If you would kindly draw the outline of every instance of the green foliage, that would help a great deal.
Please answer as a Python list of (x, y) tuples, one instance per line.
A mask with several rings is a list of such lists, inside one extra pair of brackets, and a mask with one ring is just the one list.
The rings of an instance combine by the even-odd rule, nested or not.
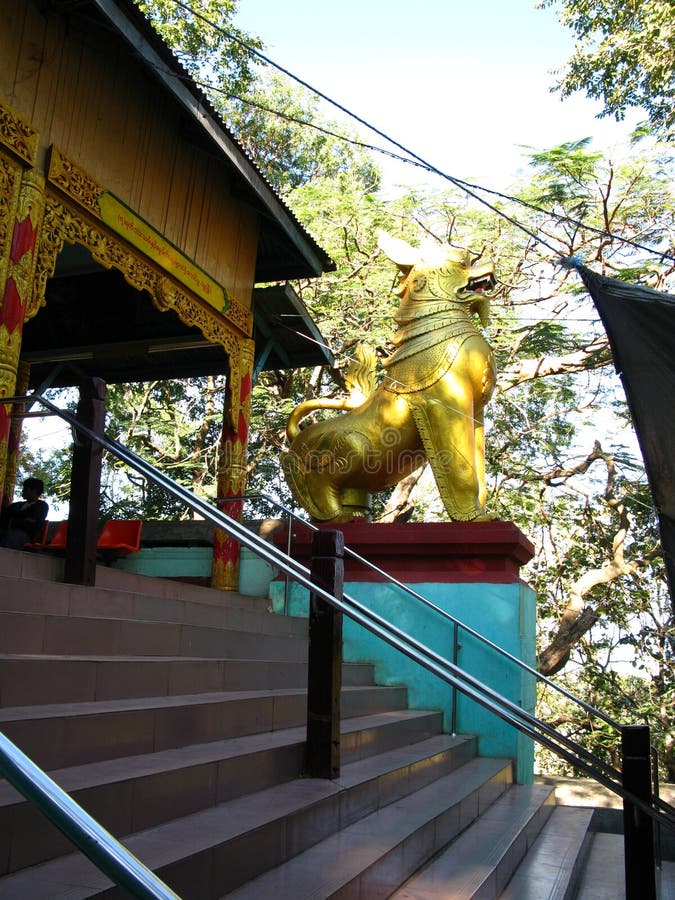
[(283, 76), (264, 72), (255, 89), (238, 96), (228, 83), (215, 101), (220, 104), (229, 124), (244, 147), (278, 192), (283, 196), (303, 185), (318, 179), (356, 178), (367, 190), (375, 191), (379, 183), (379, 173), (371, 158), (362, 150), (337, 138), (335, 134), (350, 136), (349, 130), (327, 119), (321, 114), (318, 98), (293, 85)]
[[(216, 494), (218, 440), (221, 432), (225, 389), (224, 379), (202, 378), (189, 381), (173, 381), (110, 386), (107, 394), (107, 433), (159, 467), (170, 476), (202, 497), (214, 499)], [(190, 512), (160, 489), (110, 459), (104, 468), (101, 517), (142, 517), (152, 519), (185, 518)]]
[(602, 115), (611, 115), (620, 121), (629, 107), (640, 107), (646, 111), (651, 129), (666, 140), (670, 140), (675, 132), (675, 8), (671, 0), (543, 0), (540, 5), (557, 9), (560, 21), (573, 32), (577, 40), (576, 47), (557, 87), (565, 97), (580, 89), (604, 104)]
[[(518, 524), (536, 545), (536, 556), (524, 575), (537, 592), (542, 653), (558, 634), (563, 614), (590, 609), (595, 615), (593, 627), (570, 640), (568, 667), (558, 677), (590, 702), (621, 718), (627, 705), (652, 724), (664, 752), (666, 774), (675, 781), (671, 724), (662, 710), (672, 709), (674, 640), (652, 503), (620, 385), (615, 376), (597, 315), (576, 275), (554, 265), (549, 250), (503, 219), (470, 202), (456, 191), (417, 190), (387, 201), (378, 192), (378, 168), (361, 148), (338, 141), (316, 102), (274, 76), (261, 79), (237, 47), (171, 2), (144, 3), (192, 72), (218, 74), (220, 90), (212, 95), (250, 154), (303, 223), (336, 262), (335, 272), (294, 285), (338, 359), (335, 369), (265, 372), (253, 390), (249, 456), (249, 491), (270, 494), (293, 505), (279, 468), (287, 416), (300, 399), (341, 392), (343, 367), (358, 341), (367, 340), (382, 357), (391, 350), (396, 269), (376, 248), (376, 229), (383, 228), (414, 243), (428, 237), (466, 247), (494, 261), (499, 278), (488, 335), (498, 360), (499, 386), (488, 409), (487, 460), (491, 512)], [(618, 236), (663, 250), (675, 231), (672, 164), (667, 157), (638, 157), (621, 162), (606, 160), (584, 139), (532, 152), (530, 177), (518, 190), (528, 208), (502, 201), (502, 208), (565, 255), (581, 254), (597, 271), (667, 290), (674, 276), (666, 261), (617, 240)], [(190, 382), (113, 387), (109, 396), (110, 433), (207, 498), (215, 496), (218, 442), (224, 401), (223, 379), (201, 379)], [(594, 70), (588, 42), (599, 34), (597, 66), (639, 22), (672, 25), (671, 5), (661, 2), (631, 3), (561, 0), (558, 4), (588, 51), (588, 78)], [(105, 477), (105, 503), (110, 514), (170, 517), (184, 515), (149, 487), (115, 471)], [(617, 745), (606, 730), (546, 694), (540, 706), (596, 751), (611, 759)], [(442, 515), (437, 495), (428, 484), (413, 496), (418, 520)], [(54, 483), (65, 483), (64, 454), (30, 460)], [(235, 3), (202, 3), (208, 17), (228, 25)], [(638, 82), (626, 85), (627, 96), (608, 94), (610, 103), (628, 103), (648, 88)], [(608, 85), (628, 71), (626, 61), (607, 68)], [(248, 506), (246, 515), (271, 516), (265, 503)], [(660, 80), (672, 92), (672, 56)], [(641, 73), (646, 63), (639, 47), (634, 70)], [(618, 673), (616, 663), (622, 653), (627, 661)], [(659, 116), (658, 95), (653, 96), (653, 113)]]
[[(594, 630), (593, 640), (583, 642), (577, 662), (556, 679), (560, 685), (622, 725), (650, 723), (652, 743), (659, 755), (659, 774), (662, 781), (675, 782), (675, 757), (673, 749), (671, 712), (675, 701), (675, 629), (669, 598), (659, 587), (662, 583), (662, 573), (655, 572), (654, 588), (626, 593), (616, 600), (624, 612), (624, 620), (617, 623), (608, 618)], [(538, 699), (538, 713), (608, 763), (620, 768), (619, 739), (615, 729), (550, 688), (543, 688)], [(568, 765), (547, 750), (539, 749), (537, 754), (539, 771), (568, 776), (575, 774)]]
[[(135, 0), (138, 7), (148, 18), (173, 51), (177, 58), (195, 80), (211, 84), (216, 72), (221, 82), (227, 82), (232, 93), (238, 93), (248, 90), (255, 78), (255, 67), (252, 63), (251, 54), (231, 36), (258, 50), (262, 46), (260, 41), (236, 28), (231, 24), (238, 7), (238, 0), (201, 0), (197, 3), (182, 4), (176, 0)], [(190, 13), (190, 8), (195, 9), (197, 14)]]

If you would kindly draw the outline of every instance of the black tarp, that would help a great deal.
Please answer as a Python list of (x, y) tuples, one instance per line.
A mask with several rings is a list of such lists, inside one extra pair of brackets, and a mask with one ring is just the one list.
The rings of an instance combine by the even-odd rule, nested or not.
[(597, 274), (578, 264), (577, 269), (597, 308), (608, 336), (617, 371), (622, 381), (635, 427), (658, 517), (664, 558), (671, 599), (674, 609), (675, 575), (675, 296), (638, 285), (630, 284)]

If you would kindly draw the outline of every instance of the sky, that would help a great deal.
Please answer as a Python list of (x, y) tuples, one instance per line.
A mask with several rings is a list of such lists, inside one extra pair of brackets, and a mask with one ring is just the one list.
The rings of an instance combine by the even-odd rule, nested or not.
[[(537, 10), (532, 0), (422, 0), (404, 3), (399, 0), (340, 0), (339, 4), (313, 0), (240, 0), (235, 24), (264, 41), (266, 55), (446, 173), (498, 189), (510, 187), (527, 166), (525, 146), (544, 149), (566, 141), (593, 135), (596, 148), (614, 150), (641, 116), (633, 112), (624, 123), (595, 118), (601, 106), (580, 93), (564, 101), (550, 90), (556, 79), (552, 71), (562, 66), (573, 50), (573, 37), (550, 9)], [(386, 164), (385, 177), (401, 183), (418, 177), (410, 166)], [(371, 134), (367, 139), (375, 144), (382, 140)]]

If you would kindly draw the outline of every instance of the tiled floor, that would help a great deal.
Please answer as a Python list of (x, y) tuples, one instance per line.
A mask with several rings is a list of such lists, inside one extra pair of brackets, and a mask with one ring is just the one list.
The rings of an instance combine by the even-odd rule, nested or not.
[[(623, 836), (599, 833), (595, 835), (587, 863), (581, 877), (577, 900), (625, 900), (625, 890)], [(657, 877), (657, 897), (661, 900), (675, 900), (675, 862), (665, 862)]]

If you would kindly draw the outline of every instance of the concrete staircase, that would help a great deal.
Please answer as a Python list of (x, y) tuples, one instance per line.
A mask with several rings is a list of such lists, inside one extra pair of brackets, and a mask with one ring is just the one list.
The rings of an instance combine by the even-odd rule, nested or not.
[[(476, 738), (441, 734), (441, 712), (408, 709), (405, 687), (376, 687), (370, 665), (346, 665), (344, 670), (341, 777), (334, 781), (302, 778), (306, 709), (306, 622), (268, 613), (265, 601), (99, 568), (96, 589), (60, 584), (62, 562), (48, 557), (0, 550), (0, 728), (181, 896), (198, 900), (210, 898), (455, 897), (558, 897), (575, 876), (589, 818), (556, 807), (551, 785), (513, 785), (511, 761), (476, 757)], [(126, 897), (7, 783), (0, 781), (0, 899)], [(549, 893), (544, 892), (540, 864), (554, 856), (557, 869)], [(561, 855), (560, 833), (568, 835)]]

